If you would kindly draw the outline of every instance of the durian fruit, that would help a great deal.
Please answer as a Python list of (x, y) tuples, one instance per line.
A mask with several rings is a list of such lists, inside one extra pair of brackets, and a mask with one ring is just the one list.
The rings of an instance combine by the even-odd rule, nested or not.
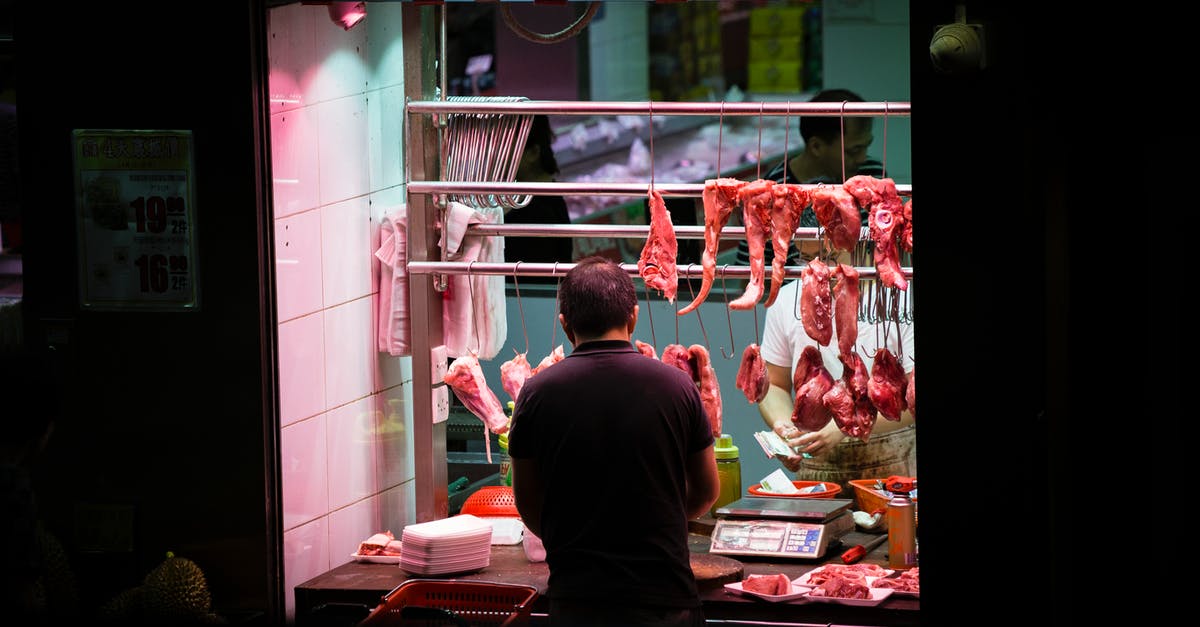
[(167, 624), (183, 622), (199, 622), (211, 613), (211, 597), (204, 574), (197, 564), (189, 559), (177, 556), (169, 551), (165, 560), (146, 575), (143, 584), (142, 603), (145, 619), (151, 623)]
[(38, 524), (36, 539), (39, 551), (42, 556), (44, 567), (41, 583), (46, 595), (47, 611), (56, 616), (63, 617), (73, 616), (79, 609), (78, 591), (75, 578), (66, 549), (58, 538), (41, 524)]
[(143, 623), (142, 597), (143, 591), (142, 585), (123, 590), (111, 599), (99, 607), (97, 611), (97, 618), (100, 623), (106, 625), (134, 625)]

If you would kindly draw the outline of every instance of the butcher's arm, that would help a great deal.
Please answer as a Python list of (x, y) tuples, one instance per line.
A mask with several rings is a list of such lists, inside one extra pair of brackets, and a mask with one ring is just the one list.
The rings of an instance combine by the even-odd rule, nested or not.
[(687, 460), (687, 493), (685, 503), (689, 520), (707, 514), (719, 496), (720, 490), (719, 479), (713, 446), (711, 445), (690, 455)]
[[(766, 396), (757, 405), (766, 426), (788, 442), (789, 446), (796, 446), (796, 439), (802, 434), (794, 425), (791, 419), (794, 409), (794, 401), (791, 395), (791, 369), (766, 362), (766, 368), (770, 384)], [(794, 472), (800, 468), (801, 456), (798, 454), (785, 457), (776, 457), (787, 469)]]
[(525, 526), (536, 536), (541, 536), (540, 519), (543, 509), (544, 481), (539, 472), (535, 460), (531, 458), (512, 458), (513, 489), (516, 507)]

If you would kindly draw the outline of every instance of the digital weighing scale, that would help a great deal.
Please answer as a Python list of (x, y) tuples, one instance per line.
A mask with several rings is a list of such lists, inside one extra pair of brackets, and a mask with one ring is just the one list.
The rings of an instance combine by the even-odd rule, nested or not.
[(853, 503), (851, 499), (823, 499), (756, 497), (745, 497), (717, 509), (715, 513), (718, 519), (711, 537), (710, 553), (721, 554), (799, 558), (820, 558), (847, 533), (855, 527), (850, 509)]

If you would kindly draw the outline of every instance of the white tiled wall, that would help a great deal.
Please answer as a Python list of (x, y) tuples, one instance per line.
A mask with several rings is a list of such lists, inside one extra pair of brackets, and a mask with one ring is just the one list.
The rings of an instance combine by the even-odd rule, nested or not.
[(649, 74), (648, 59), (645, 52), (648, 48), (647, 37), (648, 29), (647, 2), (606, 2), (603, 17), (590, 23), (586, 31), (588, 38), (591, 100), (602, 101), (639, 101), (648, 99), (649, 87)]
[(414, 510), (411, 391), (411, 358), (394, 358), (375, 350), (378, 266), (373, 254), (378, 245), (380, 219), (403, 202), (403, 52), (399, 3), (371, 3), (367, 19), (347, 32), (330, 21), (325, 6), (295, 3), (270, 10), (269, 34), (272, 158), (278, 319), (284, 566), (288, 620), (294, 620), (294, 586), (347, 561), (361, 539), (385, 529), (399, 535)]

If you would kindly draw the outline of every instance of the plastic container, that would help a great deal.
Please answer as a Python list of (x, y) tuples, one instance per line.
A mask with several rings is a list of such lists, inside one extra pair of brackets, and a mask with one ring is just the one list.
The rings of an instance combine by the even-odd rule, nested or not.
[(483, 486), (466, 498), (460, 510), (460, 514), (468, 514), (480, 517), (519, 517), (519, 513), (516, 508), (514, 495), (511, 486)]
[(742, 495), (741, 472), (739, 449), (732, 441), (732, 436), (725, 434), (721, 434), (716, 443), (714, 449), (720, 486), (720, 490), (718, 498), (709, 512), (714, 516), (717, 509), (729, 503), (739, 499)]
[(458, 624), (511, 626), (528, 623), (533, 604), (539, 594), (536, 587), (528, 585), (466, 580), (411, 579), (401, 584), (385, 595), (380, 605), (373, 609), (358, 625), (369, 626), (425, 624), (434, 625)]
[(841, 492), (841, 486), (833, 482), (828, 482), (797, 480), (793, 480), (792, 483), (798, 489), (803, 489), (810, 488), (817, 485), (824, 484), (826, 489), (816, 492), (786, 494), (764, 491), (759, 483), (749, 486), (748, 493), (753, 496), (760, 497), (787, 498), (832, 498)]

